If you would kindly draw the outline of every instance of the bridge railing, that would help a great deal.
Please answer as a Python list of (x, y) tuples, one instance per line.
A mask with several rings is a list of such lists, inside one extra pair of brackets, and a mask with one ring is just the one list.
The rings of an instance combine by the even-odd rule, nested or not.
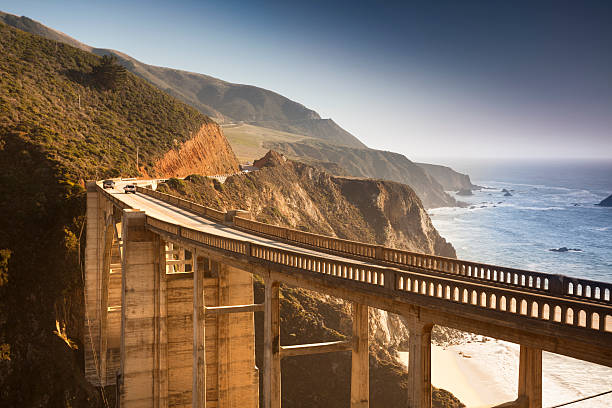
[(522, 270), (419, 253), (320, 235), (272, 225), (237, 217), (233, 220), (235, 226), (257, 233), (343, 254), (358, 256), (405, 266), (467, 277), (478, 281), (499, 283), (505, 286), (524, 288), (537, 292), (596, 300), (605, 304), (611, 304), (612, 284), (569, 277), (561, 275)]
[(215, 209), (198, 204), (192, 201), (186, 200), (169, 194), (163, 193), (147, 188), (136, 186), (137, 192), (141, 193), (160, 200), (197, 214), (221, 223), (225, 221), (226, 213)]
[(251, 259), (268, 262), (298, 273), (314, 273), (324, 275), (331, 280), (356, 282), (365, 289), (387, 296), (405, 298), (412, 303), (430, 305), (434, 302), (448, 302), (479, 310), (480, 312), (503, 313), (510, 318), (526, 319), (562, 327), (572, 327), (584, 330), (588, 333), (601, 333), (608, 340), (612, 329), (612, 306), (585, 302), (578, 299), (562, 298), (510, 288), (491, 286), (481, 283), (455, 279), (451, 276), (434, 276), (423, 272), (401, 270), (391, 267), (383, 267), (302, 253), (212, 234), (160, 220), (147, 216), (146, 221), (148, 226), (158, 231), (162, 231), (178, 240), (185, 239), (197, 244), (241, 255)]
[[(391, 263), (396, 265), (432, 271), (445, 274), (459, 275), (470, 280), (494, 283), (503, 286), (520, 288), (535, 292), (595, 301), (604, 304), (612, 305), (612, 283), (601, 282), (555, 274), (530, 271), (419, 253), (337, 238), (268, 224), (235, 216), (233, 225), (250, 232), (284, 240), (290, 243), (301, 245), (336, 253)], [(226, 213), (172, 195), (159, 192), (147, 188), (137, 187), (137, 191), (177, 206), (218, 222), (224, 222)]]

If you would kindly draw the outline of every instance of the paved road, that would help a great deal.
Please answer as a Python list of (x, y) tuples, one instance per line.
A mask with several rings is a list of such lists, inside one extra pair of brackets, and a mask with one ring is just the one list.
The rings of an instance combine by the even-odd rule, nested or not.
[[(287, 244), (263, 237), (247, 233), (215, 222), (169, 204), (155, 198), (138, 193), (123, 193), (123, 187), (127, 184), (134, 183), (134, 181), (117, 181), (114, 189), (105, 190), (110, 193), (133, 208), (145, 211), (149, 215), (163, 221), (179, 224), (190, 228), (220, 236), (251, 242), (258, 244), (315, 256), (323, 256), (328, 259), (333, 259), (349, 263), (373, 266), (381, 266), (374, 263), (369, 263), (351, 258), (347, 258)], [(135, 182), (139, 185), (144, 185), (149, 184), (143, 180)]]

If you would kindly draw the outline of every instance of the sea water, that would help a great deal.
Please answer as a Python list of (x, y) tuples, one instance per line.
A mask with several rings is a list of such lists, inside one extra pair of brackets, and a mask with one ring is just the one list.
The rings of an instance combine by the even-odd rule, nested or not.
[[(454, 196), (468, 205), (462, 208), (438, 208), (429, 211), (433, 223), (442, 236), (454, 245), (458, 258), (549, 273), (556, 273), (602, 281), (612, 282), (612, 209), (595, 205), (612, 193), (612, 161), (545, 161), (465, 162), (448, 163), (457, 170), (471, 175), (473, 183), (487, 188), (475, 191), (473, 196)], [(543, 359), (543, 403), (547, 407), (612, 389), (612, 369), (544, 352)], [(453, 346), (459, 351), (467, 352), (471, 357), (465, 364), (479, 366), (482, 371), (503, 379), (511, 379), (511, 383), (499, 381), (500, 394), (506, 392), (503, 388), (511, 385), (516, 393), (518, 349), (516, 345), (499, 341)], [(605, 396), (570, 405), (572, 407), (612, 407), (612, 393)], [(550, 251), (563, 247), (570, 249), (566, 252)]]

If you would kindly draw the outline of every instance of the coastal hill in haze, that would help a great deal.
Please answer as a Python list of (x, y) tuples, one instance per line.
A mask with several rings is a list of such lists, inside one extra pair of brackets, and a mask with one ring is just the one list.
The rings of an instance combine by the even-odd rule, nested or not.
[(159, 88), (193, 106), (219, 123), (246, 122), (260, 125), (265, 127), (317, 137), (331, 142), (353, 147), (366, 147), (361, 141), (343, 129), (330, 119), (322, 119), (317, 112), (274, 92), (254, 86), (230, 83), (210, 76), (174, 69), (149, 65), (141, 62), (123, 53), (111, 49), (97, 48), (84, 44), (65, 34), (47, 27), (42, 24), (27, 17), (19, 17), (0, 11), (0, 21), (24, 31), (73, 46), (100, 56), (109, 54), (116, 56), (120, 63), (130, 71), (152, 83)]

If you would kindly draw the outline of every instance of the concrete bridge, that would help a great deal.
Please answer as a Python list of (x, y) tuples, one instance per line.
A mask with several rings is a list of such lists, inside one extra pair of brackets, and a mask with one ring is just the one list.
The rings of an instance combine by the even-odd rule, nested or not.
[[(542, 407), (542, 350), (612, 367), (612, 284), (439, 257), (328, 237), (256, 222), (244, 211), (222, 212), (143, 187), (151, 182), (139, 181), (138, 194), (125, 194), (116, 189), (104, 190), (99, 183), (87, 183), (86, 319), (86, 378), (95, 386), (118, 385), (121, 407), (258, 407), (261, 378), (264, 408), (278, 408), (281, 404), (281, 359), (299, 355), (351, 350), (352, 358), (350, 407), (369, 407), (368, 307), (378, 308), (404, 316), (409, 325), (409, 403), (412, 408), (431, 408), (431, 328), (437, 324), (520, 344), (518, 396), (503, 407)], [(295, 286), (341, 298), (354, 304), (352, 341), (284, 346), (280, 344), (279, 284)], [(264, 312), (264, 365), (260, 373), (255, 365), (254, 312)], [(253, 304), (253, 274), (262, 278), (265, 284), (265, 303)]]

